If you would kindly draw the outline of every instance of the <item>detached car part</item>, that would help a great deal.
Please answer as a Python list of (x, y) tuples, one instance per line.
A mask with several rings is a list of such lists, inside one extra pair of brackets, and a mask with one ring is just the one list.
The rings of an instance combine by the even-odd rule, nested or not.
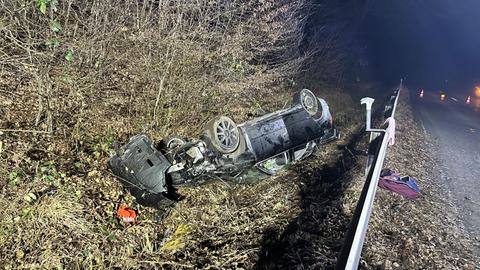
[(130, 142), (119, 150), (116, 155), (112, 156), (109, 161), (109, 164), (116, 176), (117, 176), (129, 184), (154, 193), (161, 193), (167, 191), (167, 185), (165, 177), (167, 171), (172, 165), (166, 158), (166, 157), (155, 148), (149, 138), (145, 135), (136, 135), (130, 139)]
[(294, 95), (292, 107), (271, 113), (238, 125), (232, 120), (225, 116), (220, 116), (208, 122), (200, 139), (195, 141), (188, 141), (178, 137), (166, 138), (156, 145), (145, 135), (136, 135), (125, 145), (116, 149), (116, 153), (109, 159), (108, 163), (110, 168), (126, 187), (130, 188), (135, 197), (145, 198), (151, 195), (160, 195), (155, 199), (170, 198), (175, 198), (175, 186), (185, 184), (204, 181), (209, 178), (232, 176), (252, 167), (254, 167), (267, 174), (274, 174), (285, 166), (295, 161), (303, 160), (314, 153), (320, 146), (338, 138), (339, 134), (333, 125), (332, 117), (328, 105), (325, 100), (318, 98), (308, 89), (304, 89)]

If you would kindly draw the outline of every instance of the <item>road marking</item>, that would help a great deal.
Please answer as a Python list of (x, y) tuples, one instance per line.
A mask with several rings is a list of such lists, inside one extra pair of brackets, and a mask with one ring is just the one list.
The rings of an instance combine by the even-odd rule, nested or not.
[(458, 99), (450, 97), (450, 99), (456, 102), (458, 102)]
[(420, 122), (422, 128), (425, 135), (428, 136), (427, 133), (426, 129), (424, 125), (424, 122), (422, 118), (424, 117), (421, 110), (418, 110), (419, 118), (418, 118)]
[(424, 125), (424, 123), (422, 119), (419, 119), (420, 123), (421, 126), (425, 135), (427, 135), (427, 133), (426, 129)]
[(427, 135), (427, 132), (425, 127), (423, 123), (423, 122), (422, 120), (421, 125), (422, 127), (425, 135)]

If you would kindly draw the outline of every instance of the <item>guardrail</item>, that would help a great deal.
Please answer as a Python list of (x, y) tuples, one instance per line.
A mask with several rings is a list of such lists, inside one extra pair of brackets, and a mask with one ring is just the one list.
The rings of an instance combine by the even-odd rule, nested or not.
[[(383, 165), (390, 137), (391, 128), (379, 129), (371, 129), (371, 109), (374, 99), (370, 98), (365, 98), (361, 100), (361, 104), (366, 104), (367, 113), (366, 126), (366, 131), (370, 133), (370, 140), (366, 170), (366, 180), (356, 207), (339, 257), (337, 261), (336, 269), (341, 269), (354, 270), (358, 269), (363, 245), (376, 192), (380, 175)], [(394, 117), (398, 100), (402, 87), (403, 82), (401, 80), (399, 88), (390, 96), (384, 111), (383, 116), (384, 120), (389, 118)], [(390, 121), (388, 125), (393, 125)]]

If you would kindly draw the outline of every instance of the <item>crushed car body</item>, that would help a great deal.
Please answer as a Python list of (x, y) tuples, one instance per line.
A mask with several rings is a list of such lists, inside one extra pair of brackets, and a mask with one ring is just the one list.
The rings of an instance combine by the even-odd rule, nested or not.
[(175, 191), (175, 186), (191, 183), (201, 182), (211, 178), (222, 178), (235, 176), (250, 168), (255, 167), (264, 173), (271, 175), (290, 163), (304, 159), (313, 154), (320, 146), (338, 138), (339, 134), (333, 125), (333, 121), (328, 105), (325, 100), (318, 98), (308, 89), (304, 89), (294, 95), (293, 102), (289, 108), (270, 113), (238, 125), (232, 120), (225, 116), (217, 117), (206, 124), (205, 130), (199, 140), (189, 141), (179, 137), (167, 138), (156, 144), (147, 136), (143, 134), (133, 136), (125, 146), (115, 148), (116, 152), (108, 161), (109, 166), (112, 171), (137, 199), (146, 199), (154, 202), (146, 203), (153, 206), (160, 200), (179, 198)]

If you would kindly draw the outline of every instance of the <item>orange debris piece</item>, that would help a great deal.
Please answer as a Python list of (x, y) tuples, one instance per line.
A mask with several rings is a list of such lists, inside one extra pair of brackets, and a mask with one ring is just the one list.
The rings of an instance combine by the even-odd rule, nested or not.
[(117, 216), (122, 219), (125, 223), (129, 223), (134, 222), (137, 215), (135, 211), (135, 210), (130, 209), (127, 204), (121, 204), (117, 211)]

